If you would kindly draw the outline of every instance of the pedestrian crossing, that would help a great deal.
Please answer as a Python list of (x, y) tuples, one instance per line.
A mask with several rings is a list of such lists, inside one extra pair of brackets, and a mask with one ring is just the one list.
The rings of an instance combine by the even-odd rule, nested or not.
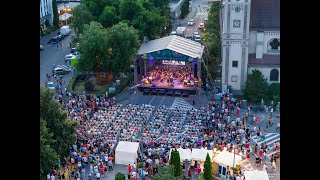
[(191, 108), (195, 108), (183, 99), (181, 98), (175, 98), (175, 99), (170, 109), (175, 109), (177, 107), (182, 107), (187, 109), (188, 110), (193, 109)]
[(266, 133), (265, 138), (262, 142), (261, 139), (261, 138), (257, 136), (256, 135), (251, 137), (251, 139), (257, 143), (260, 148), (262, 144), (263, 143), (265, 142), (268, 147), (272, 147), (274, 143), (280, 141), (280, 134), (276, 133)]
[(197, 11), (196, 16), (208, 16), (208, 12), (198, 12)]

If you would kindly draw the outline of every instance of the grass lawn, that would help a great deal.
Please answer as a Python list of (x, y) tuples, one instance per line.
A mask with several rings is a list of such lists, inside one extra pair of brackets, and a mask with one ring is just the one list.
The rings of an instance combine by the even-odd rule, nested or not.
[[(110, 86), (112, 84), (106, 84), (102, 85), (100, 84), (96, 84), (96, 78), (93, 76), (92, 76), (86, 81), (91, 81), (94, 85), (94, 91), (92, 92), (85, 92), (88, 94), (105, 94), (105, 93)], [(75, 82), (74, 89), (74, 91), (80, 94), (82, 94), (82, 90), (85, 89), (85, 86), (84, 86), (86, 82)]]

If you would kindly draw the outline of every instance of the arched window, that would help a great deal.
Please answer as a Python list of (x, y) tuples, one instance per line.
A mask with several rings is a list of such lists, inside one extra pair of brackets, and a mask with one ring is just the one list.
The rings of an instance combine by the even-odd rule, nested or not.
[(279, 71), (276, 69), (272, 69), (270, 73), (270, 81), (278, 81), (279, 79)]
[(279, 40), (277, 39), (273, 39), (269, 44), (271, 48), (271, 50), (279, 50), (280, 44)]

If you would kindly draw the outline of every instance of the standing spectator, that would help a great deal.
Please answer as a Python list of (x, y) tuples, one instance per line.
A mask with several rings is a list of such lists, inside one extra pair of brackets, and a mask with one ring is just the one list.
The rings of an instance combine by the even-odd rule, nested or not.
[(278, 122), (276, 130), (277, 132), (279, 128), (280, 131), (280, 122)]
[(128, 168), (128, 173), (130, 174), (132, 171), (132, 167), (129, 163)]

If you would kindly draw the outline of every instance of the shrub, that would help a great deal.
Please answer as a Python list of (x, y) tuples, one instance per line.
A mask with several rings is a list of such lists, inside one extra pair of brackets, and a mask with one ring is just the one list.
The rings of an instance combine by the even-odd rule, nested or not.
[(119, 172), (115, 175), (115, 180), (126, 180), (125, 175)]
[(90, 92), (94, 90), (94, 86), (92, 82), (90, 81), (89, 81), (85, 83), (85, 87), (86, 91)]

